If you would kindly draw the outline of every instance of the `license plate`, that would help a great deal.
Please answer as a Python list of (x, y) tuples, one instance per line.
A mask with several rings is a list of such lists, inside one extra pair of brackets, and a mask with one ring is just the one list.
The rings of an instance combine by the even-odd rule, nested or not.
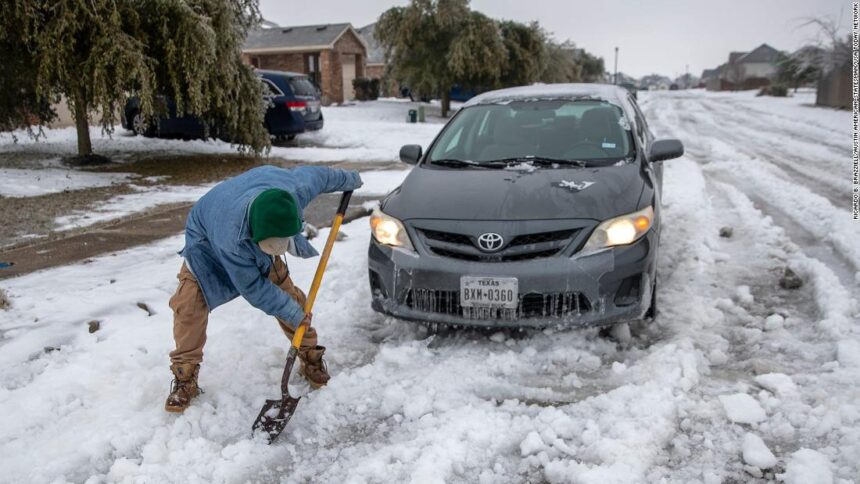
[(462, 276), (460, 282), (460, 305), (464, 307), (503, 308), (516, 308), (518, 304), (518, 279), (510, 277), (482, 277)]
[(320, 109), (320, 103), (317, 101), (311, 101), (313, 102), (308, 102), (307, 107), (308, 105), (308, 110), (312, 113), (317, 113)]

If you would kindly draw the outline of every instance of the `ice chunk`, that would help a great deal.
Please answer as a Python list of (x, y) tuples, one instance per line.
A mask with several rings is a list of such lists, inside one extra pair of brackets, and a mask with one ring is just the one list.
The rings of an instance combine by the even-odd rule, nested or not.
[(543, 441), (538, 433), (532, 430), (520, 444), (521, 455), (524, 457), (538, 452), (546, 447)]
[(719, 398), (723, 406), (727, 416), (731, 422), (751, 424), (759, 422), (766, 419), (766, 413), (759, 403), (752, 397), (744, 393), (738, 393), (731, 395), (721, 395)]
[(525, 172), (526, 173), (531, 173), (539, 169), (533, 163), (529, 162), (521, 162), (516, 164), (506, 166), (505, 170)]
[(777, 460), (774, 455), (768, 448), (760, 437), (752, 433), (746, 433), (744, 437), (742, 448), (742, 455), (745, 462), (760, 469), (768, 469), (773, 467), (777, 464)]
[(743, 304), (751, 304), (754, 300), (754, 298), (750, 291), (750, 287), (745, 285), (739, 285), (736, 290), (735, 293), (737, 301)]
[(772, 314), (765, 319), (764, 326), (766, 330), (771, 331), (782, 328), (784, 324), (784, 318), (779, 314)]
[(803, 448), (793, 453), (786, 465), (785, 473), (777, 474), (777, 478), (787, 484), (833, 484), (833, 478), (829, 460), (823, 454), (811, 449)]
[(709, 353), (708, 357), (712, 365), (722, 365), (728, 362), (728, 356), (721, 350), (717, 348), (713, 348)]
[(837, 359), (842, 366), (856, 368), (860, 367), (860, 342), (852, 339), (847, 339), (839, 342), (837, 345)]
[(762, 387), (780, 396), (792, 395), (796, 393), (797, 389), (794, 383), (790, 377), (784, 374), (778, 373), (769, 373), (756, 376), (754, 381)]

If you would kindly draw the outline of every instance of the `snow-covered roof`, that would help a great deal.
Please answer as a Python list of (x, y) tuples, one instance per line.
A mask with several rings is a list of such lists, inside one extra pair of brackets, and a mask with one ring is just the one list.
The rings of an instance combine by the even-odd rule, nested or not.
[[(335, 42), (348, 30), (355, 31), (350, 23), (341, 23), (339, 24), (329, 24), (298, 26), (289, 26), (270, 28), (259, 28), (249, 31), (248, 35), (243, 47), (243, 51), (248, 52), (284, 51), (297, 50), (322, 49), (333, 48)], [(363, 42), (361, 35), (355, 35)]]
[(540, 84), (502, 89), (484, 93), (473, 98), (463, 105), (466, 107), (479, 104), (488, 104), (501, 103), (520, 100), (541, 99), (563, 99), (592, 98), (610, 101), (618, 101), (626, 96), (628, 91), (620, 86), (608, 84), (574, 83), (567, 84)]
[(376, 23), (373, 23), (357, 29), (356, 30), (367, 46), (367, 59), (366, 61), (368, 65), (378, 64), (382, 64), (385, 62), (384, 57), (384, 50), (376, 38), (375, 39), (374, 31)]

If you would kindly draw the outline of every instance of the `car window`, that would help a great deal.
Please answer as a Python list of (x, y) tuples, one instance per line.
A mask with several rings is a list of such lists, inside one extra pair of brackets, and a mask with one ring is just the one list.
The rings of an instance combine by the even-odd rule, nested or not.
[(265, 87), (264, 90), (264, 94), (270, 96), (282, 96), (283, 94), (272, 82), (266, 79), (261, 79)]
[(514, 158), (534, 157), (597, 162), (594, 164), (608, 164), (634, 155), (634, 145), (632, 141), (631, 125), (620, 107), (609, 102), (594, 100), (569, 101), (565, 100), (520, 101), (496, 105), (478, 105), (466, 108), (454, 118), (444, 130), (431, 150), (429, 161), (454, 158), (467, 161), (484, 162)]
[(647, 141), (647, 124), (643, 114), (639, 108), (637, 103), (632, 98), (628, 100), (633, 108), (635, 113), (637, 129), (636, 130), (639, 137), (643, 142)]
[(293, 77), (289, 79), (289, 84), (295, 95), (300, 96), (316, 96), (316, 90), (311, 82), (307, 78), (303, 77)]

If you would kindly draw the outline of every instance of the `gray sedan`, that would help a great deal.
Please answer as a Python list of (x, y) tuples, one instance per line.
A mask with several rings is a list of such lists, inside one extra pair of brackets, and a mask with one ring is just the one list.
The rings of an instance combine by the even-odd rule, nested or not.
[(662, 161), (683, 155), (683, 147), (679, 140), (655, 140), (636, 102), (625, 89), (606, 85), (568, 84), (514, 88), (485, 93), (466, 103), (437, 136), (425, 154), (419, 145), (405, 145), (400, 152), (401, 161), (416, 165), (400, 187), (386, 197), (371, 217), (372, 238), (369, 250), (369, 274), (373, 309), (402, 319), (474, 326), (526, 327), (610, 325), (653, 315), (656, 298), (656, 256), (659, 244)]

